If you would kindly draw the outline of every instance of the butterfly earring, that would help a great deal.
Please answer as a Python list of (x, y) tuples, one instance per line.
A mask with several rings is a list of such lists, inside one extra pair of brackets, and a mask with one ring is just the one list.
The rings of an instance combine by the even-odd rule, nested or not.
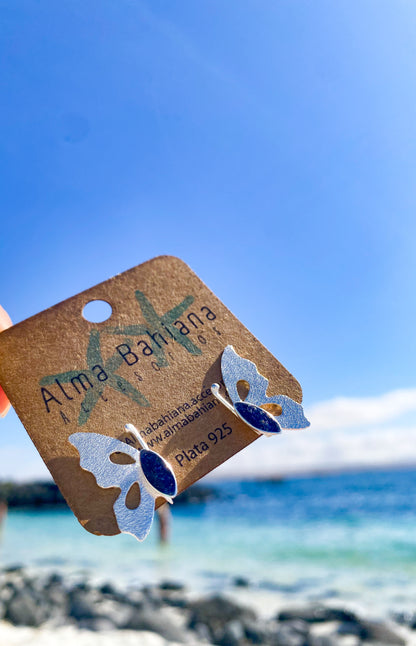
[[(306, 428), (311, 424), (304, 415), (302, 406), (287, 396), (279, 395), (272, 397), (267, 397), (268, 380), (259, 373), (255, 364), (251, 361), (240, 357), (230, 344), (223, 351), (221, 362), (222, 378), (231, 403), (219, 393), (220, 387), (217, 383), (212, 385), (211, 390), (214, 396), (224, 405), (259, 434), (271, 436), (280, 432), (282, 428)], [(243, 401), (238, 392), (238, 382), (245, 382), (249, 387), (248, 393)], [(279, 411), (275, 415), (268, 411)]]
[[(126, 424), (125, 429), (133, 434), (142, 448), (139, 450), (119, 440), (101, 434), (77, 432), (69, 436), (69, 442), (78, 450), (80, 457), (80, 466), (93, 474), (98, 485), (103, 488), (118, 487), (121, 491), (113, 506), (114, 511), (120, 532), (131, 534), (141, 542), (147, 537), (153, 521), (156, 497), (164, 497), (170, 504), (177, 493), (177, 484), (175, 475), (169, 463), (157, 453), (149, 449), (137, 429), (131, 424)], [(136, 482), (140, 489), (140, 505), (135, 509), (129, 509), (126, 505), (126, 499), (129, 491)], [(127, 464), (114, 463), (111, 458), (117, 454), (122, 454), (131, 458), (131, 462)]]

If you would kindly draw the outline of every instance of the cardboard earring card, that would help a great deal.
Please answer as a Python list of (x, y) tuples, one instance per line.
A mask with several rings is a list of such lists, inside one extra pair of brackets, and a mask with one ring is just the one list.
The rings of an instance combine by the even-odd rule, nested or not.
[[(258, 435), (213, 396), (210, 385), (221, 382), (221, 356), (227, 346), (232, 345), (238, 354), (254, 362), (259, 372), (269, 380), (268, 393), (284, 395), (300, 403), (303, 397), (299, 383), (220, 301), (184, 262), (174, 257), (161, 256), (103, 282), (16, 325), (0, 334), (0, 382), (55, 481), (81, 524), (91, 533), (110, 535), (120, 533), (112, 507), (121, 491), (116, 487), (100, 488), (93, 474), (80, 467), (80, 455), (68, 439), (74, 432), (96, 433), (121, 440), (138, 448), (135, 438), (124, 429), (125, 424), (133, 424), (140, 432), (148, 447), (166, 460), (174, 472), (179, 492), (198, 480), (256, 439)], [(111, 305), (111, 317), (100, 323), (91, 323), (82, 316), (85, 305), (94, 300), (103, 300)]]

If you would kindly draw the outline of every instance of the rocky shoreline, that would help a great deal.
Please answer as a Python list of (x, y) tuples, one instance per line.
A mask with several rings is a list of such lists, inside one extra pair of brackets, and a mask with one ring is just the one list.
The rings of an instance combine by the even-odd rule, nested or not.
[(122, 590), (109, 583), (100, 586), (91, 584), (86, 580), (71, 584), (59, 574), (33, 574), (22, 568), (16, 567), (0, 570), (0, 619), (3, 626), (30, 627), (39, 631), (45, 628), (59, 632), (65, 627), (94, 634), (115, 634), (120, 636), (114, 643), (121, 644), (122, 633), (129, 634), (134, 643), (143, 644), (144, 635), (152, 634), (160, 640), (154, 644), (214, 644), (220, 646), (248, 646), (254, 644), (276, 646), (362, 646), (379, 644), (402, 646), (413, 642), (412, 633), (416, 628), (416, 615), (398, 615), (388, 621), (369, 620), (343, 607), (332, 607), (316, 604), (285, 607), (270, 617), (263, 615), (229, 596), (219, 595), (198, 597), (181, 584), (167, 581), (156, 585)]
[[(68, 508), (66, 502), (56, 484), (52, 481), (45, 481), (22, 483), (0, 481), (0, 502), (4, 502), (11, 508), (24, 508), (28, 509), (33, 508), (37, 509), (46, 508)], [(180, 494), (175, 498), (175, 505), (182, 504), (198, 504), (209, 501), (218, 496), (218, 492), (215, 488), (197, 483), (190, 487)]]

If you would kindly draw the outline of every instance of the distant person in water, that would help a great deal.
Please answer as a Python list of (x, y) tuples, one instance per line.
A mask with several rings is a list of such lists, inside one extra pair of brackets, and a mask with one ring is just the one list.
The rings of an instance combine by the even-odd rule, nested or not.
[(0, 500), (0, 538), (1, 538), (3, 526), (6, 519), (8, 508), (6, 501)]
[(161, 544), (167, 544), (169, 541), (170, 535), (171, 511), (168, 503), (166, 503), (157, 509), (157, 513), (159, 522), (159, 540)]

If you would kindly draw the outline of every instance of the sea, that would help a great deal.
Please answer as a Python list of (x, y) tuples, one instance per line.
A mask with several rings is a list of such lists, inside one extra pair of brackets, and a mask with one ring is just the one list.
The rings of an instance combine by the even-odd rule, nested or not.
[(3, 567), (22, 565), (34, 570), (58, 571), (73, 579), (88, 577), (94, 582), (112, 581), (124, 586), (153, 584), (162, 581), (179, 581), (200, 592), (230, 591), (240, 588), (276, 601), (285, 604), (314, 601), (347, 606), (379, 616), (399, 612), (416, 611), (416, 468), (295, 477), (273, 481), (229, 481), (208, 483), (214, 495), (201, 503), (173, 505), (171, 539), (168, 545), (159, 545), (156, 520), (147, 541), (140, 543), (130, 536), (100, 537), (91, 535), (82, 528), (69, 510), (10, 510), (2, 534), (0, 546), (0, 562)]

